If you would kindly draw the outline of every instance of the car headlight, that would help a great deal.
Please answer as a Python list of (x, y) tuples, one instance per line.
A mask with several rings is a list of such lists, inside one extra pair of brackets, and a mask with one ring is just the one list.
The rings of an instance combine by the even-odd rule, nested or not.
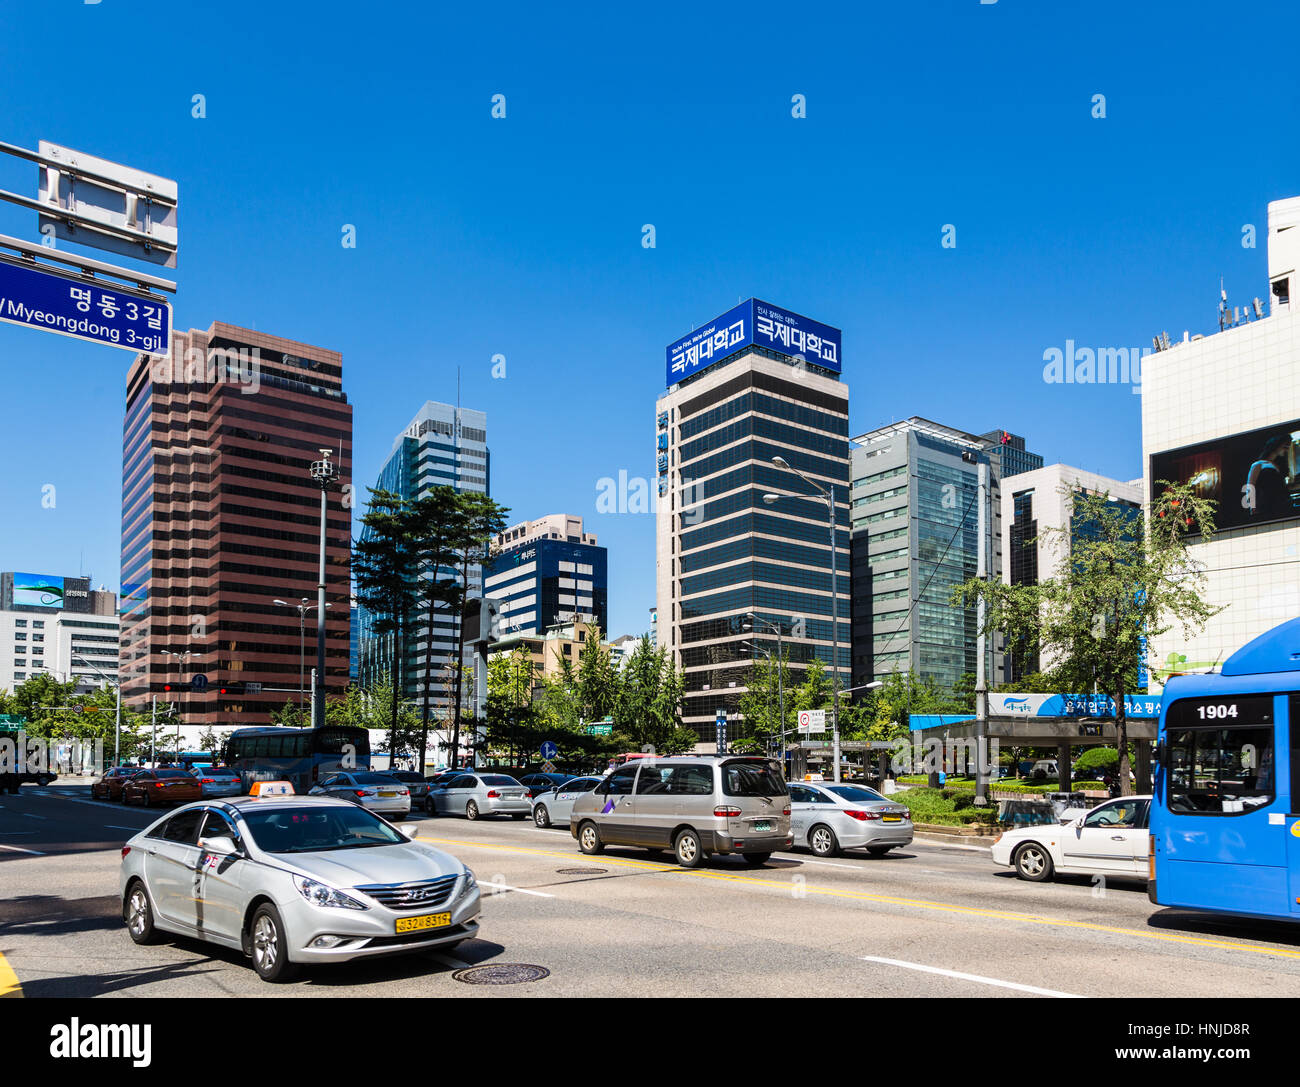
[(293, 875), (293, 882), (300, 894), (310, 903), (317, 906), (363, 910), (367, 908), (364, 904), (356, 900), (336, 889), (299, 875)]
[(477, 886), (476, 878), (471, 870), (465, 869), (465, 879), (463, 883), (459, 897), (464, 897)]

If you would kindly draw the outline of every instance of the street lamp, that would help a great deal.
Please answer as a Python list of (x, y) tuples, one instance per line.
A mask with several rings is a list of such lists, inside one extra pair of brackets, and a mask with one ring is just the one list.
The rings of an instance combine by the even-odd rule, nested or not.
[[(838, 607), (837, 557), (835, 515), (835, 484), (831, 483), (829, 491), (799, 470), (792, 467), (783, 457), (775, 456), (770, 461), (777, 467), (796, 474), (818, 492), (818, 497), (827, 504), (830, 546), (831, 574), (831, 606), (833, 693), (833, 741), (834, 779), (837, 784), (841, 779), (840, 756), (840, 736), (838, 712), (839, 698)], [(765, 504), (771, 505), (784, 496), (774, 493), (767, 493), (762, 497)]]
[[(299, 611), (300, 621), (300, 695), (299, 708), (302, 713), (305, 696), (305, 616), (307, 612), (316, 609), (317, 605), (307, 605), (308, 598), (304, 596), (299, 604), (291, 604), (278, 598), (273, 601), (276, 605), (295, 608)], [(328, 603), (324, 605), (327, 609), (333, 605)]]
[(313, 705), (313, 727), (322, 729), (325, 719), (325, 630), (324, 611), (326, 607), (325, 598), (326, 522), (327, 491), (339, 476), (338, 467), (330, 461), (331, 449), (321, 448), (322, 459), (312, 463), (308, 473), (320, 488), (320, 519), (319, 574), (317, 598), (318, 619), (317, 632), (317, 664)]

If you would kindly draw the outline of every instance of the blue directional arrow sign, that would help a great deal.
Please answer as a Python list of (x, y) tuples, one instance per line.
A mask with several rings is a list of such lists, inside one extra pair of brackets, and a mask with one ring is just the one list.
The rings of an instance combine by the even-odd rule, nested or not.
[(206, 691), (209, 683), (208, 678), (205, 674), (196, 674), (192, 676), (190, 684), (192, 690), (198, 692)]
[(164, 355), (169, 354), (172, 315), (170, 305), (161, 299), (147, 298), (46, 268), (0, 259), (0, 321), (52, 332), (137, 353)]
[(548, 761), (556, 757), (558, 753), (558, 747), (553, 741), (544, 741), (541, 745), (540, 752), (543, 759)]

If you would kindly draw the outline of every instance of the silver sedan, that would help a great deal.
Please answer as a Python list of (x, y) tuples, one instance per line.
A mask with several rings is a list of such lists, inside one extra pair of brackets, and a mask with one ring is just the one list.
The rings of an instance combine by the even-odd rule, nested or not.
[(910, 844), (913, 838), (913, 827), (909, 808), (861, 785), (793, 783), (789, 785), (793, 845), (809, 848), (818, 857), (837, 856), (841, 850), (864, 848), (873, 855), (883, 855), (893, 848)]
[(408, 837), (376, 815), (343, 800), (289, 795), (202, 801), (176, 809), (128, 841), (122, 851), (120, 887), (123, 920), (136, 944), (152, 943), (163, 932), (193, 937), (243, 952), (263, 981), (284, 981), (299, 963), (326, 963), (454, 945), (477, 935), (481, 896), (473, 874), (456, 858)]
[(351, 802), (398, 821), (406, 818), (410, 814), (411, 802), (408, 787), (388, 774), (359, 771), (332, 773), (310, 790), (309, 795), (330, 797)]
[(528, 817), (532, 810), (527, 788), (511, 776), (487, 772), (466, 772), (443, 782), (435, 783), (429, 792), (429, 802), (434, 812), (441, 814), (462, 815), (471, 820), (490, 815), (506, 814), (518, 820)]
[(535, 797), (532, 802), (532, 811), (535, 824), (540, 828), (546, 828), (556, 824), (567, 827), (574, 802), (583, 794), (592, 791), (604, 778), (599, 776), (573, 778)]
[(243, 795), (242, 779), (238, 772), (225, 768), (205, 767), (201, 769), (196, 768), (192, 773), (198, 778), (202, 787), (201, 795), (205, 799), (217, 797), (225, 798)]

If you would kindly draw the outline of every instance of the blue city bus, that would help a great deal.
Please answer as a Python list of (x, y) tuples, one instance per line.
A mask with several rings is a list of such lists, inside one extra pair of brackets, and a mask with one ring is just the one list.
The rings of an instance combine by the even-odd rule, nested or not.
[(366, 728), (328, 725), (322, 728), (254, 727), (235, 730), (222, 747), (222, 763), (240, 774), (245, 793), (256, 781), (281, 780), (290, 781), (297, 793), (306, 793), (321, 777), (340, 769), (368, 770), (370, 766), (369, 734)]
[(1300, 919), (1300, 619), (1293, 619), (1258, 637), (1229, 657), (1218, 674), (1174, 676), (1165, 686), (1156, 757), (1155, 791), (1150, 811), (1151, 839), (1149, 897), (1154, 904), (1257, 917)]

